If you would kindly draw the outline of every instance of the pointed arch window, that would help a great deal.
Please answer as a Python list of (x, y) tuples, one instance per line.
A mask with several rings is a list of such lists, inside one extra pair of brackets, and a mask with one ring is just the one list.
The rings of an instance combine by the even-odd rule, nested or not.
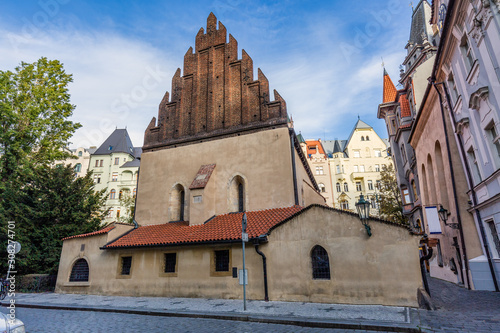
[(244, 188), (243, 183), (240, 182), (238, 185), (238, 210), (239, 212), (243, 212), (244, 210)]
[(312, 267), (313, 279), (330, 279), (330, 270), (329, 259), (327, 251), (323, 247), (316, 245), (311, 252), (311, 259)]
[(85, 259), (81, 258), (76, 261), (73, 266), (72, 269), (69, 280), (71, 282), (88, 282), (89, 278), (89, 267), (87, 262)]
[(247, 185), (243, 177), (238, 175), (231, 179), (229, 185), (229, 189), (228, 193), (230, 206), (229, 207), (229, 212), (244, 212), (246, 209), (246, 189), (247, 191), (246, 185)]

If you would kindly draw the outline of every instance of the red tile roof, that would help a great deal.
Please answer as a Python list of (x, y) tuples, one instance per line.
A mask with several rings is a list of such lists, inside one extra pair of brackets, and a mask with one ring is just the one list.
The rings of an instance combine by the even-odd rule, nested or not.
[(383, 103), (394, 102), (396, 98), (397, 92), (396, 88), (388, 74), (387, 74), (384, 69), (383, 88)]
[[(137, 247), (200, 243), (216, 241), (234, 241), (241, 240), (241, 221), (244, 213), (231, 213), (217, 216), (200, 225), (194, 225), (190, 226), (185, 222), (174, 222), (163, 224), (143, 226), (133, 230), (120, 238), (106, 245), (105, 248)], [(273, 227), (295, 214), (301, 211), (304, 207), (296, 206), (291, 207), (271, 209), (260, 211), (246, 212), (247, 216), (247, 231), (250, 239), (265, 234)]]
[(110, 231), (116, 227), (113, 225), (108, 225), (108, 226), (100, 230), (94, 232), (83, 234), (71, 236), (61, 239), (64, 241), (65, 240), (76, 238), (87, 237), (102, 234), (106, 233)]
[(409, 124), (402, 125), (398, 128), (400, 129), (404, 129), (411, 128), (412, 124), (411, 123)]
[(314, 148), (317, 147), (319, 153), (321, 154), (325, 154), (323, 147), (320, 141), (318, 140), (306, 140), (307, 150), (307, 154), (309, 157), (309, 154), (314, 154), (318, 151)]
[(216, 164), (212, 164), (208, 165), (203, 165), (201, 166), (192, 183), (189, 188), (190, 189), (198, 189), (205, 188), (209, 180), (212, 173), (215, 168)]
[(401, 94), (403, 95), (400, 95), (401, 118), (405, 117), (409, 117), (411, 116), (411, 112), (410, 108), (409, 101), (406, 94)]

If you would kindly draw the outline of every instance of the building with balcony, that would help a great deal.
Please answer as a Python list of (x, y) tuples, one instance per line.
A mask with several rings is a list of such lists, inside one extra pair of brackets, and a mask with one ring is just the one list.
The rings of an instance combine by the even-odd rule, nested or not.
[(107, 195), (106, 208), (109, 209), (108, 214), (103, 223), (107, 223), (115, 221), (125, 221), (133, 213), (130, 209), (130, 203), (125, 205), (127, 198), (135, 198), (137, 189), (137, 182), (142, 148), (138, 147), (134, 148), (126, 129), (116, 129), (104, 142), (101, 146), (90, 155), (90, 161), (89, 168), (93, 173), (96, 192), (106, 188)]
[[(380, 138), (371, 126), (358, 119), (348, 139), (346, 140), (325, 140), (322, 145), (328, 158), (328, 169), (331, 174), (332, 190), (332, 199), (331, 203), (335, 208), (352, 211), (356, 211), (355, 205), (362, 194), (373, 203), (370, 214), (378, 217), (378, 207), (380, 172), (383, 166), (393, 164), (388, 149), (388, 141)], [(321, 175), (315, 175), (316, 178), (321, 177)]]

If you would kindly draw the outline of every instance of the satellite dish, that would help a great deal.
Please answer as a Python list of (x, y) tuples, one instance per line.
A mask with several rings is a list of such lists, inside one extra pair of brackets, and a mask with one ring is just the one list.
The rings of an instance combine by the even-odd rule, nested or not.
[(16, 254), (21, 250), (21, 244), (19, 242), (15, 241), (16, 242), (12, 242), (7, 245), (7, 252), (12, 253), (13, 251), (15, 255)]

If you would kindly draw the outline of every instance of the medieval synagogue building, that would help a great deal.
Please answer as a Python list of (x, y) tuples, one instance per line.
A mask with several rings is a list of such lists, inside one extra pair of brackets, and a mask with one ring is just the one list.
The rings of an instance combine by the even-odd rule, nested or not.
[(255, 78), (252, 59), (243, 49), (240, 59), (236, 40), (230, 34), (228, 42), (226, 28), (210, 13), (206, 31), (202, 28), (196, 36), (195, 49), (190, 48), (185, 55), (183, 70), (178, 69), (173, 78), (171, 93), (166, 93), (159, 107), (158, 118), (153, 118), (146, 129), (138, 182), (135, 225), (115, 223), (93, 233), (69, 237), (64, 240), (56, 292), (117, 295), (226, 298), (242, 298), (242, 287), (238, 280), (242, 266), (242, 219), (245, 211), (247, 221), (246, 266), (248, 270), (247, 296), (252, 299), (417, 306), (417, 290), (421, 285), (418, 248), (419, 237), (403, 226), (376, 219), (368, 219), (371, 236), (356, 214), (328, 207), (320, 192), (294, 131), (289, 125), (285, 100), (276, 91), (270, 96), (268, 80), (259, 68)]

